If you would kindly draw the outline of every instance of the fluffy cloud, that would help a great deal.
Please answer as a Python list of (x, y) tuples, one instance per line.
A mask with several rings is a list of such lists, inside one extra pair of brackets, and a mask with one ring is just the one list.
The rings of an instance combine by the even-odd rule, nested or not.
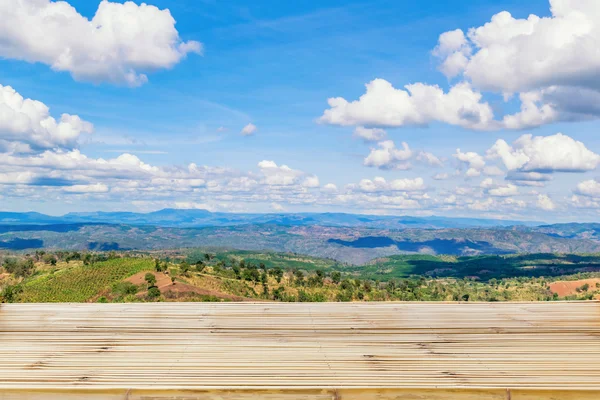
[(306, 177), (302, 183), (302, 186), (306, 188), (316, 188), (320, 186), (320, 182), (318, 177), (316, 176), (308, 176), (307, 179)]
[(332, 183), (329, 183), (323, 186), (323, 191), (327, 192), (334, 193), (338, 191), (338, 189), (336, 185)]
[[(478, 130), (511, 129), (520, 130), (560, 121), (574, 121), (600, 118), (600, 56), (596, 50), (600, 41), (600, 8), (594, 0), (550, 0), (551, 17), (531, 15), (526, 19), (515, 19), (507, 10), (494, 15), (490, 21), (465, 33), (459, 29), (442, 33), (432, 54), (440, 59), (439, 69), (449, 78), (458, 77), (459, 81), (446, 92), (437, 86), (420, 83), (408, 84), (402, 89), (395, 88), (387, 80), (375, 79), (366, 85), (366, 92), (357, 100), (351, 101), (338, 97), (328, 99), (329, 107), (320, 118), (320, 122), (337, 125), (383, 126), (394, 127), (413, 125), (427, 125), (433, 121)], [(517, 93), (521, 109), (516, 113), (495, 118), (491, 107), (482, 95), (486, 92), (502, 94), (507, 102)]]
[(65, 192), (81, 194), (86, 193), (105, 193), (109, 191), (109, 187), (104, 184), (100, 183), (85, 185), (76, 185), (68, 186), (63, 189)]
[(393, 141), (389, 140), (378, 143), (379, 148), (372, 148), (370, 153), (364, 160), (364, 166), (375, 167), (386, 170), (405, 170), (411, 167), (409, 160), (413, 157), (413, 153), (406, 142), (402, 142), (402, 149), (398, 149)]
[(378, 128), (366, 128), (361, 126), (355, 127), (354, 136), (360, 138), (367, 142), (380, 141), (384, 139), (387, 135), (385, 130)]
[(587, 149), (583, 143), (575, 140), (568, 136), (559, 133), (551, 136), (534, 136), (530, 134), (523, 135), (511, 145), (501, 139), (496, 142), (492, 148), (488, 150), (487, 157), (491, 159), (500, 158), (507, 169), (528, 172), (538, 172), (542, 173), (557, 172), (581, 172), (595, 169), (600, 162), (600, 156)]
[[(50, 115), (48, 107), (42, 102), (24, 98), (10, 86), (0, 86), (0, 141), (4, 142), (7, 150), (27, 151), (52, 148), (71, 148), (75, 146), (79, 136), (83, 133), (91, 133), (93, 129), (92, 124), (83, 120), (75, 115), (63, 114), (58, 121)], [(23, 145), (20, 147), (12, 147), (6, 146), (7, 143), (17, 143)]]
[(431, 153), (423, 151), (420, 151), (416, 158), (418, 162), (419, 161), (422, 162), (431, 166), (435, 166), (442, 167), (443, 163), (438, 157)]
[(257, 126), (251, 123), (250, 123), (243, 127), (242, 131), (241, 129), (241, 134), (244, 136), (248, 136), (252, 135), (258, 130)]
[(258, 165), (264, 177), (263, 176), (262, 183), (272, 186), (290, 186), (298, 184), (303, 177), (302, 186), (306, 188), (313, 188), (319, 186), (319, 179), (315, 176), (307, 176), (304, 172), (290, 168), (286, 165), (279, 166), (274, 161), (263, 160)]
[(518, 195), (518, 187), (512, 184), (509, 184), (504, 186), (499, 186), (488, 190), (488, 193), (490, 196), (501, 197), (515, 196)]
[(472, 83), (476, 89), (506, 94), (518, 93), (522, 104), (520, 113), (504, 118), (504, 125), (508, 128), (520, 129), (544, 124), (558, 120), (577, 120), (600, 116), (600, 111), (597, 106), (600, 88), (599, 81), (600, 57), (595, 50), (600, 39), (600, 8), (597, 2), (589, 0), (550, 0), (551, 17), (530, 16), (526, 19), (515, 19), (507, 10), (496, 14), (484, 25), (470, 29), (466, 36), (461, 29), (443, 33), (433, 54), (441, 59), (440, 70), (448, 77), (461, 76)]
[(467, 165), (468, 169), (467, 168), (466, 176), (473, 177), (481, 175), (481, 172), (485, 166), (485, 161), (483, 157), (478, 154), (474, 152), (468, 152), (464, 153), (458, 148), (454, 156), (455, 158), (461, 162)]
[(482, 94), (472, 90), (468, 82), (454, 85), (447, 94), (439, 87), (418, 83), (405, 86), (405, 90), (394, 88), (390, 82), (382, 79), (375, 79), (366, 85), (366, 93), (357, 100), (350, 102), (343, 98), (330, 98), (328, 102), (330, 107), (319, 120), (322, 123), (345, 126), (356, 125), (399, 127), (409, 125), (425, 125), (431, 122), (438, 121), (474, 129), (489, 129), (493, 119), (493, 113), (490, 105), (482, 101)]
[(588, 180), (581, 182), (577, 185), (576, 192), (582, 195), (596, 198), (600, 198), (600, 183), (595, 180)]
[(168, 9), (162, 10), (144, 3), (137, 5), (130, 1), (121, 4), (102, 0), (93, 18), (89, 21), (65, 1), (35, 0), (4, 1), (0, 3), (0, 18), (4, 21), (0, 26), (0, 53), (2, 57), (47, 64), (55, 71), (68, 71), (77, 80), (97, 82), (107, 82), (137, 86), (147, 82), (147, 77), (143, 72), (173, 67), (190, 52), (201, 53), (201, 44), (194, 41), (182, 42), (175, 27), (175, 22)]
[(422, 191), (426, 189), (423, 178), (407, 179), (399, 179), (388, 181), (382, 177), (377, 177), (372, 180), (366, 179), (361, 180), (358, 185), (349, 185), (349, 189), (356, 189), (365, 192), (374, 192), (389, 191), (393, 192), (397, 191), (406, 192)]
[(544, 194), (539, 194), (537, 198), (537, 207), (546, 211), (550, 211), (555, 210), (556, 206), (552, 200), (548, 195)]
[(597, 86), (597, 78), (600, 67), (600, 57), (595, 50), (600, 37), (600, 8), (597, 2), (592, 0), (550, 0), (552, 16), (541, 18), (532, 14), (526, 19), (515, 19), (509, 12), (503, 11), (493, 16), (490, 21), (482, 26), (470, 29), (464, 41), (456, 41), (455, 46), (448, 46), (449, 36), (460, 37), (462, 33), (455, 31), (441, 35), (438, 47), (445, 48), (446, 52), (437, 52), (445, 62), (458, 51), (466, 59), (461, 68), (457, 68), (446, 75), (452, 76), (462, 73), (478, 87), (488, 90), (505, 93), (526, 91), (554, 85), (585, 86), (591, 84)]

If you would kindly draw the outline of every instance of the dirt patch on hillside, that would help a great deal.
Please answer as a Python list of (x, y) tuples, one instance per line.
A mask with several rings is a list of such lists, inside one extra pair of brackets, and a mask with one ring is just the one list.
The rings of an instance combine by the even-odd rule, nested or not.
[(592, 292), (598, 290), (595, 284), (600, 283), (600, 278), (591, 278), (593, 279), (588, 279), (573, 281), (559, 281), (548, 284), (552, 293), (557, 293), (561, 297), (580, 294), (584, 292), (577, 292), (577, 289), (587, 284), (589, 285), (589, 291)]
[[(169, 299), (173, 299), (174, 300), (187, 297), (192, 297), (195, 295), (206, 296), (210, 296), (225, 300), (234, 301), (255, 301), (255, 300), (225, 293), (215, 290), (207, 289), (180, 282), (173, 283), (170, 276), (163, 273), (156, 272), (152, 272), (157, 280), (156, 285), (162, 294)], [(145, 276), (148, 272), (141, 272), (125, 280), (136, 285), (146, 285)], [(148, 290), (144, 290), (137, 295), (141, 296), (145, 296)]]

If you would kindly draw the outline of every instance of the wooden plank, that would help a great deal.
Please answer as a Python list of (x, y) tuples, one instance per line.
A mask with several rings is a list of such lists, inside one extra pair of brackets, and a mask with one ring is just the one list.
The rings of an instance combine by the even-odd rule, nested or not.
[(51, 398), (208, 399), (292, 398), (319, 399), (460, 399), (469, 400), (600, 399), (600, 304), (595, 302), (552, 302), (548, 303), (485, 303), (465, 304), (443, 303), (165, 303), (124, 304), (10, 304), (0, 306), (0, 400)]

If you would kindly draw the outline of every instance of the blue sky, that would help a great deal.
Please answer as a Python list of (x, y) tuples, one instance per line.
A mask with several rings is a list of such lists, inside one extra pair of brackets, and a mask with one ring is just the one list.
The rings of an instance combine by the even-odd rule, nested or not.
[[(39, 145), (0, 131), (0, 140), (30, 146), (22, 150), (5, 145), (6, 164), (0, 164), (1, 209), (58, 214), (71, 211), (112, 210), (149, 211), (164, 207), (192, 207), (223, 211), (337, 211), (421, 215), (454, 215), (553, 220), (595, 220), (600, 202), (600, 183), (595, 182), (598, 152), (596, 112), (581, 112), (586, 105), (569, 103), (566, 90), (591, 90), (585, 95), (595, 96), (598, 66), (590, 57), (572, 62), (583, 67), (576, 71), (556, 59), (536, 59), (551, 66), (548, 73), (526, 68), (537, 60), (528, 56), (528, 46), (504, 42), (530, 14), (548, 19), (550, 45), (541, 38), (539, 23), (524, 34), (529, 46), (558, 46), (553, 53), (569, 57), (584, 51), (583, 38), (597, 42), (599, 7), (584, 0), (554, 0), (552, 13), (548, 1), (432, 1), (425, 3), (389, 1), (350, 2), (342, 1), (315, 2), (150, 0), (155, 18), (168, 10), (175, 21), (177, 43), (198, 42), (202, 46), (161, 64), (151, 52), (155, 39), (142, 43), (124, 36), (86, 48), (72, 38), (98, 11), (99, 1), (69, 0), (65, 32), (40, 19), (41, 37), (14, 26), (0, 27), (9, 45), (0, 49), (0, 85), (12, 87), (20, 96), (44, 103), (57, 121), (64, 112), (93, 124), (93, 134), (83, 133), (74, 141)], [(387, 91), (374, 93), (376, 108), (360, 103), (352, 110), (328, 106), (328, 98), (340, 97), (352, 103), (365, 94), (365, 85), (377, 78), (401, 91), (408, 84), (438, 85), (444, 93), (466, 81), (469, 95), (480, 92), (485, 107), (458, 106), (458, 111), (448, 111), (458, 100), (444, 100), (429, 113), (408, 111), (402, 122), (380, 111), (387, 106), (402, 116), (404, 112)], [(158, 172), (123, 171), (92, 173), (98, 160), (116, 159), (123, 154), (132, 155)], [(523, 54), (498, 53), (499, 69), (512, 64), (518, 87), (510, 83), (511, 69), (494, 77), (488, 65), (476, 64), (478, 53), (498, 43)], [(551, 108), (544, 118), (540, 112), (514, 126), (499, 122), (506, 115), (517, 115), (523, 102), (518, 94), (537, 92), (536, 108)], [(407, 160), (367, 162), (368, 155), (386, 139), (399, 149), (405, 141), (413, 153)], [(31, 162), (51, 153), (63, 157), (74, 150), (87, 157), (89, 164), (69, 167)], [(502, 11), (510, 12), (514, 20), (498, 27), (494, 33), (476, 40), (466, 34), (471, 27), (481, 27)], [(513, 149), (509, 156), (522, 161), (510, 167), (500, 153), (485, 155), (499, 138), (509, 145), (526, 133), (534, 137)], [(442, 72), (443, 61), (454, 54), (464, 54), (470, 65), (454, 76)], [(147, 75), (147, 82), (133, 85), (109, 72), (122, 66)], [(0, 13), (38, 22), (40, 13), (8, 5), (0, 6)], [(386, 130), (386, 137), (366, 142), (352, 134), (357, 126)], [(440, 57), (435, 50), (441, 34), (459, 29), (465, 34), (452, 42)], [(483, 157), (487, 170), (457, 158), (457, 149)], [(96, 30), (124, 23), (125, 8), (114, 7), (112, 17)], [(116, 52), (147, 52), (143, 61), (133, 62), (124, 54), (99, 66)], [(58, 2), (25, 0), (47, 13)], [(577, 31), (579, 14), (590, 16), (590, 30)], [(436, 156), (440, 164), (419, 161), (421, 152)], [(250, 136), (239, 133), (250, 122), (258, 128)], [(335, 121), (321, 118), (328, 108), (339, 114)], [(145, 32), (167, 35), (149, 21)], [(56, 67), (67, 48), (74, 59)], [(415, 107), (422, 110), (435, 101), (424, 97)], [(542, 174), (515, 181), (509, 174)], [(494, 121), (482, 123), (487, 109), (494, 111)], [(190, 163), (207, 169), (190, 176)], [(573, 42), (559, 44), (558, 38), (576, 36)], [(548, 155), (551, 148), (565, 149), (562, 153)], [(502, 97), (509, 89), (514, 93), (510, 100)], [(561, 131), (568, 139), (552, 136)], [(503, 171), (490, 173), (492, 165)], [(34, 43), (46, 37), (48, 44)], [(23, 127), (23, 139), (31, 134)], [(239, 190), (240, 179), (248, 184)]]

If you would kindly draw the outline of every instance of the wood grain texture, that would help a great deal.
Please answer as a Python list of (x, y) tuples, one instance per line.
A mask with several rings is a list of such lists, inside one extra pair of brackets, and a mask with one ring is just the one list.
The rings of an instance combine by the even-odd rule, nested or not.
[(292, 399), (322, 400), (327, 399), (390, 400), (394, 399), (461, 400), (585, 400), (600, 399), (600, 302), (551, 302), (547, 303), (504, 303), (472, 304), (419, 303), (178, 303), (112, 304), (9, 304), (0, 306), (0, 400), (45, 399), (203, 399), (207, 400)]

